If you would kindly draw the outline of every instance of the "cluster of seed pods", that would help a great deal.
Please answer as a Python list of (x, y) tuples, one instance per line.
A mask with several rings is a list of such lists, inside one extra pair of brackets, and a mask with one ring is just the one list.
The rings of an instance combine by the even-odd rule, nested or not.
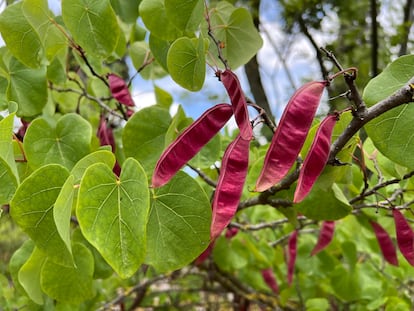
[[(220, 172), (212, 203), (212, 221), (210, 231), (211, 242), (210, 246), (197, 261), (200, 262), (206, 258), (211, 251), (215, 240), (228, 225), (236, 213), (244, 185), (248, 169), (250, 140), (254, 137), (249, 117), (246, 100), (237, 77), (230, 69), (216, 72), (217, 77), (221, 80), (231, 100), (231, 105), (219, 104), (209, 109), (182, 133), (177, 138), (162, 154), (156, 165), (152, 179), (152, 187), (159, 187), (164, 185), (193, 157), (199, 152), (202, 147), (215, 136), (233, 115), (240, 131), (237, 137), (228, 146), (223, 156)], [(259, 192), (265, 191), (282, 180), (293, 166), (305, 142), (317, 110), (323, 91), (330, 81), (312, 81), (299, 88), (288, 102), (266, 154), (263, 166), (254, 189)], [(339, 118), (339, 113), (333, 113), (325, 117), (319, 125), (313, 141), (300, 170), (293, 201), (298, 204), (307, 196), (326, 165), (328, 160), (333, 130)], [(414, 233), (399, 210), (394, 210), (393, 215), (395, 220), (398, 246), (401, 252), (410, 264), (414, 265)], [(387, 233), (378, 223), (371, 221), (372, 227), (377, 238), (385, 260), (391, 264), (398, 265), (396, 250), (391, 239)], [(323, 221), (317, 243), (310, 255), (315, 255), (327, 247), (334, 237), (335, 221)], [(294, 230), (288, 239), (287, 252), (288, 284), (292, 283), (297, 250), (298, 230)], [(262, 277), (275, 294), (279, 290), (272, 271), (270, 267), (262, 271)]]
[(192, 158), (219, 132), (233, 115), (240, 130), (239, 135), (228, 146), (224, 153), (212, 205), (212, 221), (210, 231), (211, 242), (215, 240), (228, 225), (236, 212), (244, 185), (248, 167), (250, 143), (253, 133), (249, 118), (246, 100), (237, 77), (231, 70), (217, 71), (217, 75), (222, 82), (228, 93), (232, 104), (219, 104), (209, 109), (178, 136), (176, 140), (163, 152), (156, 165), (152, 178), (152, 187), (159, 187), (164, 185)]

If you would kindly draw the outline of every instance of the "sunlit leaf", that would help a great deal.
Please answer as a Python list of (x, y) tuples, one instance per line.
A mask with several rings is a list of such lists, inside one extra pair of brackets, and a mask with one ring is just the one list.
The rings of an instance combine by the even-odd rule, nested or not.
[(108, 166), (102, 163), (94, 164), (87, 169), (82, 179), (78, 197), (77, 216), (83, 235), (102, 255), (105, 259), (121, 277), (126, 278), (131, 276), (143, 262), (145, 254), (147, 217), (149, 208), (149, 195), (147, 178), (141, 166), (136, 160), (129, 158), (123, 164), (119, 180)]

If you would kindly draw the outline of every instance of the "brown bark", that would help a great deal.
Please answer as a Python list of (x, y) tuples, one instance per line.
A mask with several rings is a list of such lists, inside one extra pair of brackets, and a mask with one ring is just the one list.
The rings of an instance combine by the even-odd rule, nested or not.
[(407, 49), (409, 37), (410, 30), (412, 26), (414, 17), (414, 1), (412, 0), (407, 0), (407, 1), (404, 7), (404, 15), (402, 27), (402, 36), (399, 53), (399, 56), (406, 55), (407, 53)]
[[(274, 118), (263, 86), (259, 69), (259, 66), (256, 54), (245, 66), (245, 71), (250, 87), (251, 92), (254, 98), (255, 103), (262, 108), (263, 108), (267, 115), (274, 121)], [(259, 12), (260, 0), (252, 0), (251, 3), (253, 21), (257, 29), (259, 29), (260, 20), (259, 19)]]
[(370, 0), (370, 2), (371, 10), (370, 8), (371, 22), (371, 73), (372, 77), (375, 77), (378, 73), (378, 51), (379, 47), (378, 38), (378, 33), (377, 12), (377, 1), (375, 0)]

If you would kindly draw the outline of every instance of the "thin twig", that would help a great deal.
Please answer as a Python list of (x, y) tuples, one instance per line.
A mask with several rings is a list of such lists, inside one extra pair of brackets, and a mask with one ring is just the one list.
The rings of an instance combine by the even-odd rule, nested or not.
[(378, 184), (371, 189), (362, 194), (359, 195), (348, 201), (351, 205), (352, 204), (362, 200), (367, 197), (374, 194), (378, 193), (378, 190), (384, 188), (389, 185), (398, 183), (402, 181), (410, 178), (414, 175), (414, 171), (411, 171), (403, 176), (402, 178), (397, 178), (389, 180), (383, 182)]
[[(290, 220), (286, 218), (282, 219), (281, 219), (274, 221), (265, 223), (253, 224), (242, 224), (234, 222), (230, 223), (229, 227), (233, 227), (239, 229), (243, 231), (257, 231), (268, 228), (272, 228), (272, 229), (290, 222)], [(308, 219), (304, 216), (299, 216), (298, 215), (297, 220), (302, 221)]]
[(208, 34), (209, 36), (212, 40), (217, 48), (218, 52), (218, 57), (223, 64), (225, 68), (225, 69), (229, 69), (228, 61), (227, 61), (223, 55), (222, 50), (222, 42), (221, 42), (215, 38), (215, 37), (212, 30), (209, 12), (207, 1), (204, 1), (205, 5), (205, 8), (206, 12), (205, 17), (208, 27)]
[(187, 166), (199, 175), (199, 177), (203, 179), (207, 184), (215, 188), (216, 188), (217, 184), (216, 182), (211, 179), (201, 170), (195, 167), (188, 163), (187, 162)]
[(84, 97), (95, 102), (102, 108), (111, 114), (121, 119), (124, 119), (124, 117), (105, 104), (102, 100), (102, 99), (95, 97), (91, 95), (84, 90), (79, 90), (71, 88), (63, 88), (57, 87), (50, 83), (49, 88), (57, 92), (62, 92), (60, 93), (67, 92), (71, 92), (80, 95), (80, 97), (78, 98)]

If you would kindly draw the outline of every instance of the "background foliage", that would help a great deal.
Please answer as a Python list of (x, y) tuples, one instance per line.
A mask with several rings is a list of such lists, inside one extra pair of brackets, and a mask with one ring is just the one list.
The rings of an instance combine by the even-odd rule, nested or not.
[[(0, 125), (0, 157), (1, 249), (0, 304), (4, 310), (110, 310), (115, 308), (192, 309), (198, 307), (215, 310), (275, 309), (286, 310), (402, 310), (412, 308), (414, 270), (404, 256), (398, 253), (398, 267), (385, 260), (371, 223), (378, 222), (395, 241), (397, 228), (392, 217), (392, 210), (400, 209), (411, 224), (413, 199), (412, 110), (414, 63), (411, 29), (413, 5), (411, 0), (394, 5), (373, 0), (349, 4), (342, 1), (279, 1), (276, 5), (266, 1), (86, 0), (62, 0), (58, 12), (52, 12), (46, 0), (7, 1), (0, 18), (0, 32), (5, 44), (0, 50), (0, 105), (3, 115)], [(192, 120), (181, 106), (175, 110), (171, 95), (156, 84), (167, 75), (187, 92), (204, 92), (206, 77), (227, 66), (247, 75), (246, 92), (265, 114), (250, 109), (251, 119), (276, 121), (281, 109), (270, 101), (286, 102), (290, 95), (265, 90), (269, 77), (257, 54), (265, 43), (272, 42), (268, 22), (276, 16), (283, 27), (284, 44), (273, 44), (273, 57), (283, 69), (290, 91), (300, 86), (292, 77), (290, 55), (299, 55), (295, 42), (308, 42), (318, 69), (317, 75), (302, 77), (302, 81), (323, 79), (343, 68), (358, 67), (358, 77), (337, 78), (327, 90), (329, 110), (352, 109), (342, 115), (334, 130), (330, 161), (309, 196), (299, 204), (292, 203), (299, 165), (281, 182), (263, 193), (252, 192), (272, 134), (271, 127), (258, 122), (250, 149), (249, 168), (238, 212), (226, 230), (214, 243), (210, 243), (211, 203), (224, 150), (238, 132), (226, 127), (164, 187), (154, 189), (149, 186), (155, 165), (161, 153)], [(128, 106), (116, 97), (108, 79), (110, 73), (118, 74), (128, 86), (138, 77), (154, 82), (156, 104), (142, 109)], [(336, 221), (333, 241), (317, 254), (310, 256), (325, 222)], [(300, 155), (306, 155), (320, 121), (317, 117)], [(384, 11), (389, 11), (389, 25), (383, 25), (380, 18)], [(218, 79), (214, 88), (229, 102)], [(321, 49), (317, 40), (324, 40), (325, 49)]]

